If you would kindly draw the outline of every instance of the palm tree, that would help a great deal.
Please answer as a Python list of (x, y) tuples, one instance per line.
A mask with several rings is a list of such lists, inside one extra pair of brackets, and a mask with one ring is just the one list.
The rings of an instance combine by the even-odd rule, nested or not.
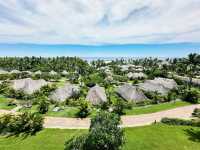
[(197, 65), (199, 64), (199, 60), (198, 60), (200, 56), (199, 55), (195, 53), (192, 53), (188, 55), (189, 56), (182, 61), (187, 65), (186, 71), (188, 75), (189, 79), (189, 89), (190, 87), (191, 89), (192, 79), (196, 73), (197, 69)]

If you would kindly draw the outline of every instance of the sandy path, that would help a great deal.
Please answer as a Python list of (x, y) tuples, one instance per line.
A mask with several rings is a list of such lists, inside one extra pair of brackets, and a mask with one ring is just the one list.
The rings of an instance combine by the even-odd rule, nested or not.
[[(150, 114), (139, 115), (125, 116), (123, 116), (121, 117), (122, 121), (122, 127), (129, 127), (142, 126), (151, 124), (156, 121), (159, 122), (163, 117), (176, 118), (188, 119), (191, 118), (191, 114), (195, 108), (200, 108), (200, 104), (196, 104), (198, 105), (193, 105), (175, 108), (175, 109), (168, 110)], [(45, 117), (45, 121), (44, 126), (46, 128), (51, 128), (70, 129), (85, 129), (89, 128), (90, 123), (90, 119), (89, 118), (83, 119), (72, 118), (52, 117)], [(11, 111), (1, 110), (0, 109), (0, 114), (7, 113), (11, 113)]]

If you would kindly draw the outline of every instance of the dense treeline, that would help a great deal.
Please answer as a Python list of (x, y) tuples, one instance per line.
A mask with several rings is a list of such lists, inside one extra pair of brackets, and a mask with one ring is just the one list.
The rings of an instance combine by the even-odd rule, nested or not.
[(26, 70), (32, 71), (36, 71), (40, 70), (46, 72), (48, 72), (52, 70), (59, 72), (61, 72), (64, 70), (71, 72), (76, 72), (81, 73), (81, 74), (85, 72), (89, 66), (87, 62), (77, 57), (56, 57), (52, 58), (36, 57), (22, 57), (24, 58), (18, 57), (1, 57), (0, 60), (0, 68), (8, 71), (13, 70), (28, 71)]

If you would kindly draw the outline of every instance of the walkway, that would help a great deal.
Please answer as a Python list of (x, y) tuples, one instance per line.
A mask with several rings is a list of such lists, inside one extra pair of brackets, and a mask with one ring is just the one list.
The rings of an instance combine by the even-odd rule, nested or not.
[[(122, 127), (133, 127), (140, 126), (149, 125), (156, 121), (159, 122), (163, 117), (176, 118), (189, 119), (191, 118), (191, 114), (195, 108), (200, 108), (200, 104), (196, 104), (198, 105), (193, 105), (175, 108), (175, 109), (168, 110), (155, 113), (149, 114), (138, 115), (124, 116), (121, 117), (122, 121)], [(89, 128), (90, 122), (90, 118), (80, 119), (76, 118), (72, 118), (52, 117), (45, 117), (45, 121), (44, 126), (46, 128), (51, 128), (70, 129), (85, 129)], [(11, 111), (1, 110), (0, 109), (0, 114), (7, 113), (12, 113)]]

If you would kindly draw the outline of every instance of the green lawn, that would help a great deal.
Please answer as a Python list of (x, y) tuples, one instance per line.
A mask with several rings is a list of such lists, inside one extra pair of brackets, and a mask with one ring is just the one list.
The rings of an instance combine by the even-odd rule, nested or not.
[(8, 103), (9, 99), (2, 96), (0, 96), (0, 109), (10, 110), (14, 108), (15, 107), (17, 106), (8, 106)]
[(176, 101), (175, 103), (171, 102), (173, 103), (165, 103), (152, 105), (148, 106), (140, 107), (133, 107), (133, 109), (126, 109), (125, 111), (126, 115), (135, 115), (144, 114), (153, 113), (161, 111), (175, 108), (185, 106), (192, 104), (187, 102), (181, 101)]
[[(49, 110), (45, 115), (47, 116), (60, 117), (76, 117), (76, 113), (80, 110), (76, 107), (65, 107), (64, 110), (62, 110), (58, 112), (54, 112), (52, 111), (54, 107), (54, 105), (50, 105)], [(29, 108), (24, 108), (19, 111), (21, 112), (26, 112), (24, 111), (33, 112), (37, 112), (37, 105), (33, 105), (31, 109)]]
[[(126, 128), (125, 131), (126, 139), (126, 143), (123, 148), (123, 150), (200, 150), (200, 142), (195, 142), (189, 139), (191, 137), (187, 134), (187, 130), (191, 129), (191, 127), (179, 126), (156, 125), (147, 126), (134, 128)], [(63, 150), (64, 146), (64, 142), (69, 139), (75, 135), (79, 135), (83, 133), (88, 131), (84, 130), (72, 130), (50, 129), (45, 129), (40, 132), (35, 136), (31, 136), (23, 138), (23, 137), (0, 137), (0, 149), (3, 150)], [(196, 128), (192, 128), (195, 130), (200, 130)]]
[[(157, 112), (170, 109), (176, 108), (178, 107), (190, 105), (191, 104), (183, 101), (178, 101), (174, 103), (164, 103), (162, 104), (152, 105), (144, 107), (133, 107), (133, 109), (126, 109), (125, 111), (126, 115), (134, 115), (145, 114)], [(65, 107), (64, 110), (62, 110), (58, 112), (52, 112), (54, 105), (50, 105), (48, 113), (47, 112), (46, 116), (63, 117), (76, 117), (76, 113), (80, 110), (76, 107)], [(23, 109), (19, 111), (21, 112), (27, 111), (32, 112), (37, 112), (37, 105), (33, 105), (31, 109), (28, 108), (28, 109), (23, 108)], [(93, 109), (89, 117), (91, 117), (95, 115), (97, 110)]]
[(51, 105), (50, 110), (46, 115), (46, 116), (61, 117), (76, 117), (76, 115), (79, 110), (77, 107), (65, 107), (65, 109), (61, 111), (57, 112), (54, 112), (52, 111), (53, 107)]

